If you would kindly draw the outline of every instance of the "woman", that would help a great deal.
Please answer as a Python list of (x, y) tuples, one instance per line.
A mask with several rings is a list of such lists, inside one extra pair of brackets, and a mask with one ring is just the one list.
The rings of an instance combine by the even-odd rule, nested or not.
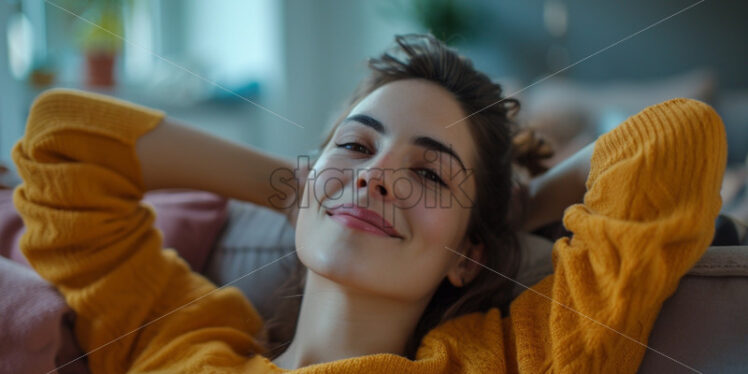
[[(293, 168), (289, 163), (179, 125), (159, 111), (97, 95), (65, 90), (46, 91), (32, 106), (25, 135), (11, 153), (25, 183), (16, 189), (13, 199), (27, 226), (20, 248), (38, 272), (58, 287), (77, 314), (76, 335), (94, 372), (225, 372), (260, 373), (296, 369), (300, 372), (378, 373), (593, 372), (635, 372), (644, 354), (646, 341), (662, 302), (675, 290), (679, 279), (709, 246), (720, 205), (719, 189), (726, 160), (726, 140), (721, 120), (707, 104), (679, 98), (645, 109), (596, 141), (594, 146), (532, 183), (528, 217), (510, 212), (512, 159), (529, 160), (535, 152), (513, 153), (510, 116), (518, 105), (467, 61), (429, 35), (398, 36), (396, 49), (369, 62), (372, 70), (330, 132), (299, 193), (279, 194), (272, 180), (275, 170)], [(151, 208), (138, 203), (146, 190), (169, 187), (201, 189), (261, 204), (285, 212), (296, 227), (297, 256), (304, 266), (303, 297), (295, 317), (284, 325), (266, 323), (236, 288), (218, 288), (194, 272), (171, 250), (163, 250)], [(562, 222), (574, 235), (556, 242), (553, 253), (555, 272), (508, 305), (519, 256), (514, 234), (520, 220), (527, 231), (553, 220), (581, 194), (556, 191), (567, 183), (586, 191), (583, 203), (566, 208)], [(350, 217), (375, 212), (369, 225)]]

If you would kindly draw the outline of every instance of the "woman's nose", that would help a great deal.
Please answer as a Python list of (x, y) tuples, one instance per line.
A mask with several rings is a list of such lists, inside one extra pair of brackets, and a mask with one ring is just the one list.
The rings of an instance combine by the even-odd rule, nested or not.
[(383, 178), (379, 177), (371, 177), (372, 174), (369, 169), (361, 174), (357, 180), (357, 188), (368, 188), (369, 191), (373, 191), (380, 194), (381, 196), (386, 197), (391, 193), (385, 185)]
[(394, 198), (392, 185), (393, 183), (395, 167), (393, 164), (394, 159), (389, 155), (385, 155), (369, 168), (357, 171), (357, 175), (355, 185), (357, 190), (365, 189), (372, 197), (381, 197), (386, 199), (390, 199)]

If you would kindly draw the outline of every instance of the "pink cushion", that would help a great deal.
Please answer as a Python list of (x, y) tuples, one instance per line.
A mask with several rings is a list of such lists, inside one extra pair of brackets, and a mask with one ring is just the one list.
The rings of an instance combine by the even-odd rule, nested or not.
[(4, 258), (0, 258), (0, 289), (2, 293), (0, 300), (0, 329), (3, 337), (0, 341), (0, 373), (41, 373), (58, 372), (54, 369), (68, 363), (58, 373), (88, 373), (85, 359), (72, 361), (81, 356), (81, 351), (73, 337), (70, 322), (74, 314), (54, 287), (37, 275), (33, 270)]
[(12, 201), (12, 194), (13, 190), (9, 189), (2, 189), (0, 192), (0, 255), (27, 266), (29, 265), (27, 261), (20, 251), (18, 243), (24, 230), (23, 222), (16, 210)]
[(155, 190), (145, 194), (143, 201), (153, 206), (156, 213), (156, 219), (155, 226), (162, 231), (164, 238), (164, 248), (175, 248), (180, 255), (188, 262), (194, 271), (202, 272), (213, 245), (227, 218), (227, 199), (219, 195), (203, 191), (187, 190)]
[[(152, 206), (156, 213), (155, 226), (162, 231), (165, 248), (174, 248), (190, 265), (194, 271), (201, 272), (209, 255), (213, 245), (227, 218), (227, 199), (221, 196), (204, 191), (171, 189), (150, 191), (144, 195), (143, 202)], [(29, 266), (27, 261), (21, 252), (18, 243), (25, 228), (21, 219), (12, 203), (12, 189), (0, 190), (0, 255)]]
[[(72, 330), (74, 315), (54, 287), (37, 275), (29, 266), (18, 245), (21, 236), (26, 229), (12, 202), (12, 190), (3, 188), (0, 192), (0, 274), (0, 329), (3, 337), (0, 341), (0, 373), (47, 373), (62, 365), (58, 373), (88, 373), (86, 359), (76, 360), (82, 354), (75, 341)], [(162, 231), (164, 241), (163, 247), (176, 249), (195, 271), (201, 271), (217, 237), (227, 218), (227, 199), (212, 193), (190, 190), (162, 190), (145, 193), (143, 202), (152, 206), (156, 213), (155, 226)]]

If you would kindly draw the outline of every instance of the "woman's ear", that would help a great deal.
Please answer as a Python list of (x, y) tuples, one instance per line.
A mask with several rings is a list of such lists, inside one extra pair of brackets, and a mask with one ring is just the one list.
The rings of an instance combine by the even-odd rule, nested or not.
[[(462, 287), (471, 282), (481, 271), (485, 262), (485, 255), (483, 242), (478, 244), (472, 244), (465, 255), (460, 257), (453, 267), (448, 271), (447, 276), (453, 286), (458, 287)], [(464, 256), (470, 257), (466, 259)]]

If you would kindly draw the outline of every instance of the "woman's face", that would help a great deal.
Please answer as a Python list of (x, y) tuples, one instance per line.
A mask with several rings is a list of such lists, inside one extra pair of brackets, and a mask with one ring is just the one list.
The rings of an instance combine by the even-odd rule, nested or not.
[[(402, 300), (413, 301), (429, 298), (446, 275), (454, 282), (460, 279), (458, 263), (461, 258), (445, 247), (463, 252), (465, 234), (476, 188), (472, 171), (474, 164), (474, 143), (466, 122), (448, 126), (467, 117), (449, 91), (434, 83), (419, 78), (392, 82), (380, 87), (362, 100), (339, 126), (310, 172), (303, 194), (296, 232), (296, 245), (300, 259), (310, 270), (335, 282), (362, 290)], [(372, 226), (354, 217), (356, 210), (332, 209), (342, 203), (367, 209), (383, 217)], [(390, 227), (389, 234), (376, 226)]]

